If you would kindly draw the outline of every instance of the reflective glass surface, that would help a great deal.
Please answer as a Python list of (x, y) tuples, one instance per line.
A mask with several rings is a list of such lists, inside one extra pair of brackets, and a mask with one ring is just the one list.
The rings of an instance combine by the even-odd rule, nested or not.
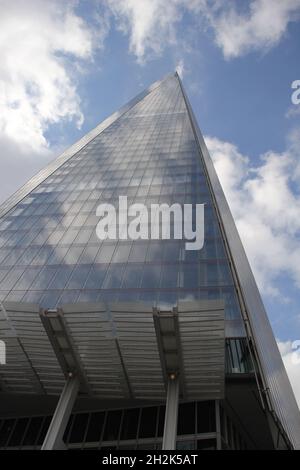
[[(227, 319), (239, 318), (240, 314), (233, 281), (202, 165), (201, 159), (178, 80), (174, 77), (167, 80), (120, 117), (48, 177), (0, 220), (0, 299), (36, 302), (47, 308), (52, 308), (66, 302), (111, 300), (146, 301), (156, 306), (171, 307), (181, 300), (224, 298)], [(186, 251), (185, 240), (99, 240), (96, 234), (96, 228), (99, 218), (96, 214), (97, 205), (105, 202), (118, 207), (118, 198), (122, 195), (128, 195), (128, 203), (144, 203), (149, 209), (151, 204), (164, 203), (170, 204), (205, 203), (205, 242), (201, 251)], [(125, 230), (121, 224), (118, 229)]]

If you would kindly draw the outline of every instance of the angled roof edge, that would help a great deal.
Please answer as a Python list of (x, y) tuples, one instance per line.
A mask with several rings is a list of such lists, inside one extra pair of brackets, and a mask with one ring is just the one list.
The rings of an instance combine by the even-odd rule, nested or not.
[(166, 80), (177, 75), (174, 73), (170, 73), (161, 79), (153, 83), (146, 89), (133, 98), (119, 109), (108, 117), (93, 129), (68, 148), (53, 161), (40, 171), (28, 181), (19, 189), (5, 200), (0, 206), (0, 218), (7, 214), (10, 210), (62, 165), (70, 158), (82, 149), (103, 131), (150, 93), (162, 84)]

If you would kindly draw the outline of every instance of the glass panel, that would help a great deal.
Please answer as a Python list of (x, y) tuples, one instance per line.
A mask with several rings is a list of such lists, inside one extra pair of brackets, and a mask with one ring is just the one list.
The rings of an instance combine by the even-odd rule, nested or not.
[(51, 416), (47, 416), (46, 418), (45, 416), (43, 423), (40, 433), (37, 444), (40, 445), (42, 445), (46, 436), (50, 423), (52, 418)]
[(215, 404), (212, 400), (208, 402), (197, 402), (197, 432), (200, 433), (215, 432), (216, 428), (215, 417)]
[(140, 284), (142, 275), (143, 267), (144, 266), (138, 266), (129, 264), (128, 266), (127, 264), (126, 270), (123, 281), (123, 288), (138, 288)]
[(178, 414), (178, 418), (177, 435), (192, 434), (196, 433), (195, 432), (195, 424), (196, 420), (195, 409), (195, 403), (186, 403), (184, 404), (180, 404), (179, 407)]
[(67, 285), (68, 290), (69, 289), (78, 289), (83, 288), (86, 282), (89, 273), (91, 268), (89, 265), (77, 265), (74, 269)]
[(104, 412), (100, 412), (98, 413), (92, 413), (90, 419), (86, 438), (86, 442), (98, 442), (100, 439), (104, 422), (104, 418), (105, 414)]
[(141, 287), (144, 288), (154, 288), (158, 287), (160, 282), (161, 266), (155, 266), (145, 265), (144, 268), (142, 279)]
[(163, 288), (176, 288), (177, 286), (178, 270), (178, 266), (176, 265), (168, 265), (164, 266), (162, 271), (161, 286)]
[(124, 410), (122, 425), (121, 435), (121, 439), (134, 439), (136, 438), (137, 430), (139, 415), (139, 408), (135, 409)]
[(119, 430), (121, 421), (121, 417), (122, 413), (120, 410), (114, 410), (112, 411), (108, 411), (106, 421), (103, 439), (104, 441), (111, 440), (117, 440), (119, 435)]
[(31, 418), (30, 423), (27, 429), (25, 437), (23, 443), (24, 446), (29, 445), (33, 446), (35, 443), (37, 439), (43, 421), (43, 417), (33, 417), (35, 418)]
[(4, 447), (5, 446), (10, 435), (12, 431), (15, 421), (14, 419), (9, 419), (5, 420), (3, 424), (2, 424), (0, 436), (0, 447)]
[(107, 268), (100, 265), (93, 265), (91, 269), (86, 283), (85, 285), (85, 289), (100, 289), (104, 280)]
[(158, 408), (156, 407), (145, 407), (147, 408), (142, 408), (141, 413), (141, 417), (139, 433), (139, 438), (148, 438), (155, 437), (156, 435), (157, 418), (157, 414)]
[(22, 419), (18, 419), (15, 427), (11, 437), (9, 441), (9, 446), (20, 446), (22, 442), (25, 431), (29, 421), (28, 418), (20, 418)]
[(57, 271), (49, 287), (49, 288), (54, 289), (63, 289), (65, 286), (73, 270), (73, 267), (59, 267)]
[(98, 263), (108, 263), (110, 262), (114, 252), (116, 245), (116, 243), (111, 244), (104, 242), (103, 243), (98, 254), (97, 254), (95, 262)]
[(198, 440), (197, 443), (197, 450), (216, 450), (216, 440), (214, 439), (204, 439), (202, 440)]
[(87, 424), (89, 415), (86, 413), (79, 413), (81, 414), (76, 414), (74, 417), (71, 433), (69, 440), (70, 443), (82, 443), (84, 439)]

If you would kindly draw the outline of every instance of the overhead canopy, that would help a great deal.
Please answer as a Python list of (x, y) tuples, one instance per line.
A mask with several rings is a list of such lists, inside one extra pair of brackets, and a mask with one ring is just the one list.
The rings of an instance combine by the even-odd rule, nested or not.
[(0, 386), (2, 391), (14, 393), (46, 394), (59, 395), (69, 373), (79, 375), (81, 386), (80, 392), (94, 397), (114, 399), (164, 399), (166, 395), (166, 385), (169, 374), (176, 374), (179, 379), (181, 396), (187, 400), (216, 399), (224, 397), (224, 301), (210, 301), (180, 302), (178, 308), (168, 311), (159, 311), (143, 303), (90, 303), (68, 304), (57, 310), (41, 310), (38, 305), (15, 302), (4, 302), (0, 315), (0, 339), (5, 341), (7, 353), (6, 364), (0, 366)]

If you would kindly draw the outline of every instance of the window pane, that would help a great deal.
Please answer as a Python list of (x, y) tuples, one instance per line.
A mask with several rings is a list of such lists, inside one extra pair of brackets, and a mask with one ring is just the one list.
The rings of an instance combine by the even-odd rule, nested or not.
[(49, 287), (52, 289), (63, 289), (65, 286), (72, 272), (73, 268), (74, 267), (62, 267), (58, 268), (57, 272)]
[(194, 434), (195, 432), (195, 403), (185, 403), (179, 405), (178, 420), (177, 435)]
[(176, 288), (177, 286), (177, 282), (179, 266), (177, 265), (166, 265), (168, 266), (164, 266), (162, 271), (161, 286), (163, 288)]
[(141, 287), (144, 288), (154, 288), (158, 287), (160, 282), (161, 266), (157, 266), (145, 265), (142, 280)]
[(12, 435), (9, 441), (9, 446), (19, 446), (21, 445), (25, 430), (28, 423), (28, 418), (20, 418), (22, 419), (18, 419)]
[(124, 269), (124, 266), (117, 266), (111, 265), (108, 270), (102, 287), (105, 289), (120, 288), (122, 282)]
[(83, 250), (83, 247), (73, 246), (71, 246), (66, 255), (63, 261), (66, 264), (76, 264)]
[(30, 287), (32, 290), (36, 290), (45, 289), (47, 288), (51, 280), (56, 272), (56, 267), (46, 267), (42, 269), (41, 270), (35, 280)]
[(215, 424), (215, 403), (212, 401), (209, 402), (208, 401), (204, 402), (197, 402), (197, 433), (215, 432), (216, 427)]
[(140, 285), (142, 275), (143, 267), (144, 266), (140, 266), (130, 265), (131, 264), (127, 265), (126, 270), (123, 281), (123, 288), (138, 288)]
[(97, 413), (92, 413), (91, 416), (89, 423), (88, 430), (86, 438), (86, 442), (98, 442), (100, 439), (103, 426), (105, 413), (104, 412), (101, 412)]
[(1, 447), (5, 446), (13, 428), (15, 421), (14, 419), (7, 419), (9, 420), (5, 420), (3, 424), (2, 424), (0, 436), (0, 447)]
[(38, 436), (43, 420), (43, 418), (41, 417), (32, 417), (30, 421), (29, 427), (27, 429), (25, 437), (23, 443), (23, 445), (34, 445)]
[(106, 272), (107, 268), (100, 265), (93, 265), (91, 269), (86, 283), (85, 285), (85, 289), (100, 289), (102, 285)]
[(97, 254), (95, 262), (100, 263), (108, 263), (110, 262), (114, 252), (116, 245), (115, 243), (111, 244), (104, 242), (101, 247), (98, 254)]
[(103, 440), (107, 441), (108, 440), (117, 440), (119, 435), (119, 431), (121, 419), (121, 414), (123, 413), (119, 410), (115, 410), (113, 411), (108, 411), (107, 416)]
[(145, 260), (146, 255), (147, 251), (147, 247), (148, 243), (141, 243), (135, 242), (132, 246), (131, 253), (130, 251), (129, 261), (132, 262), (144, 262)]
[(70, 443), (82, 443), (84, 438), (89, 415), (86, 413), (79, 413), (81, 414), (76, 414), (74, 418), (71, 433), (69, 440)]
[(157, 416), (157, 412), (158, 408), (156, 407), (145, 407), (147, 408), (142, 408), (141, 413), (141, 417), (139, 435), (140, 438), (144, 438), (155, 437), (156, 435)]
[(115, 263), (123, 263), (127, 262), (131, 248), (131, 244), (129, 244), (119, 243), (114, 253), (113, 259), (112, 262)]
[(139, 408), (135, 409), (127, 410), (124, 410), (122, 425), (121, 439), (134, 439), (136, 438), (137, 430), (139, 415)]
[(68, 290), (69, 289), (78, 289), (83, 288), (86, 282), (89, 273), (91, 268), (89, 265), (77, 265), (74, 269), (67, 285)]

